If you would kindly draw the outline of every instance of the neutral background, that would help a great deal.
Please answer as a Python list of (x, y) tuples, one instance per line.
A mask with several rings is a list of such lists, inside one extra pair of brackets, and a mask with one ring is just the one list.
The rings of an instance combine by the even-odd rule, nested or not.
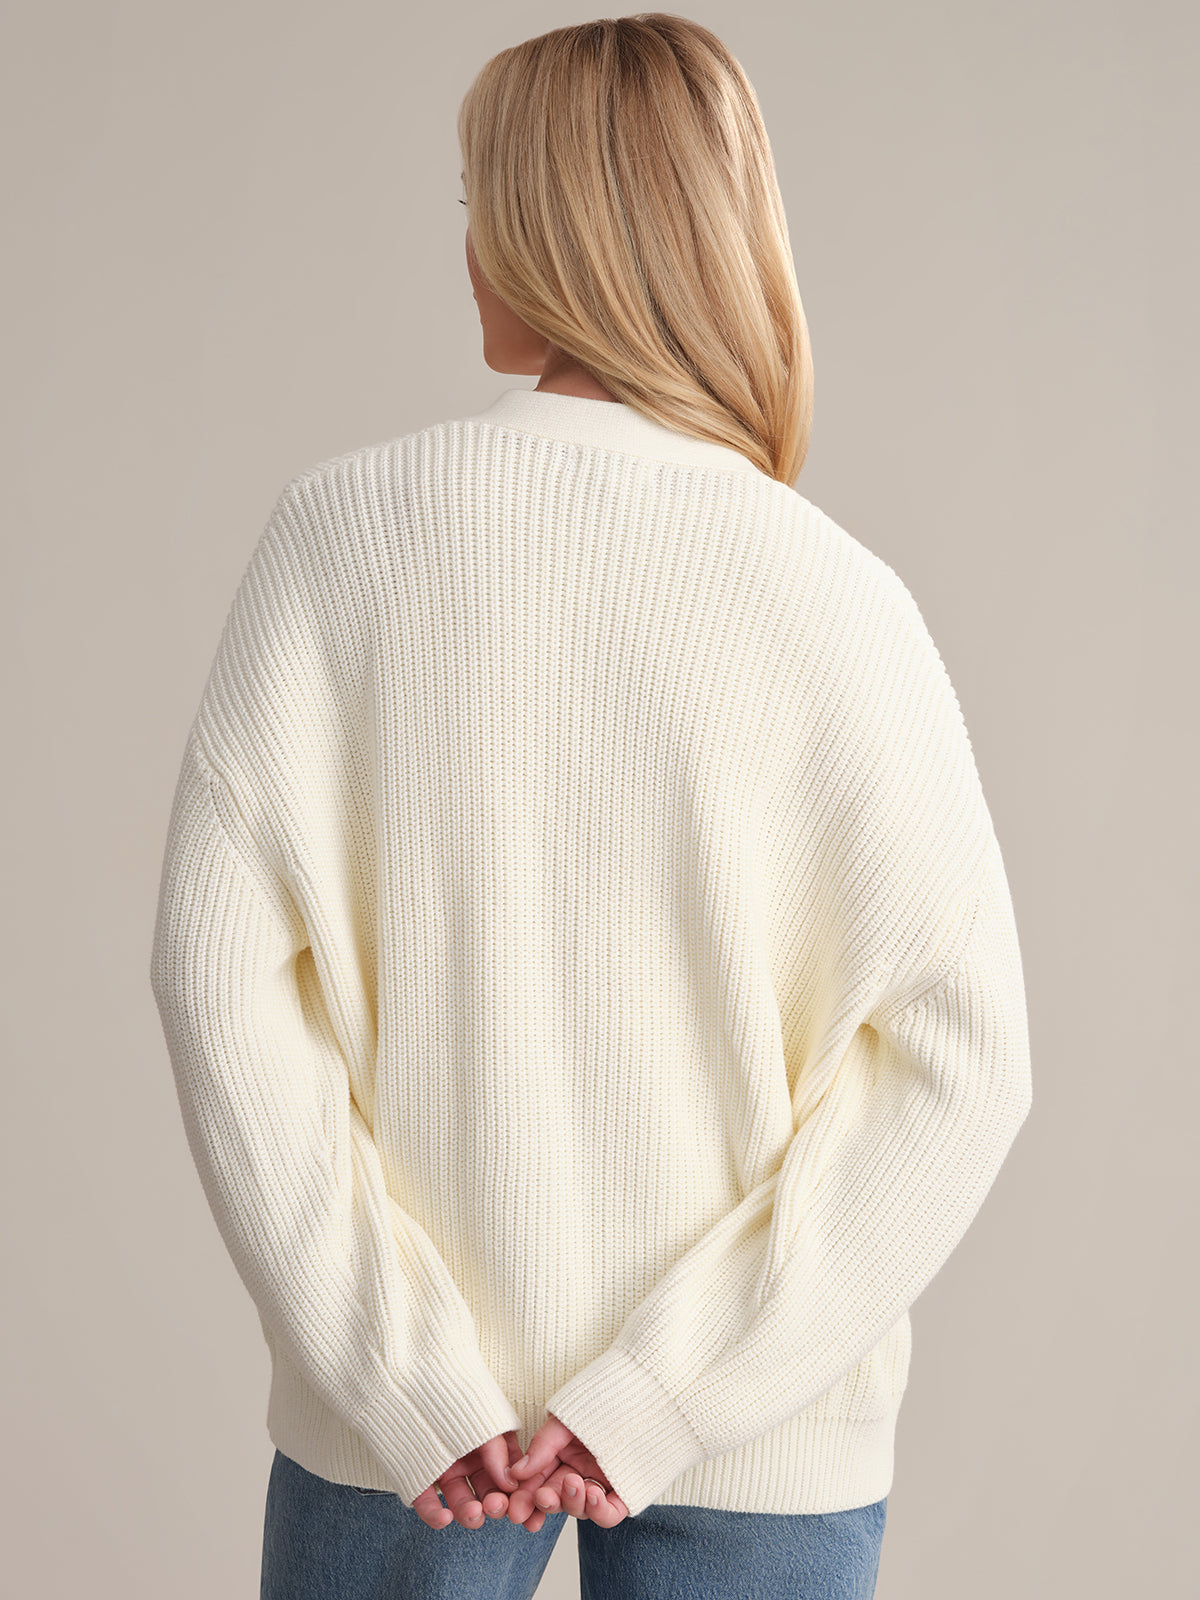
[[(1005, 855), (1022, 937), (1034, 1061), (1034, 1108), (969, 1235), (913, 1309), (915, 1340), (877, 1594), (880, 1600), (1178, 1596), (1194, 1581), (1197, 1407), (1195, 1234), (1197, 805), (1193, 628), (1197, 594), (1196, 120), (1185, 99), (1200, 74), (1196, 10), (1186, 5), (1039, 0), (782, 4), (740, 0), (685, 9), (724, 37), (755, 84), (772, 139), (815, 356), (815, 429), (798, 489), (896, 568), (916, 596), (958, 690)], [(1, 58), (7, 222), (6, 577), (6, 977), (4, 1567), (13, 1595), (246, 1600), (258, 1593), (268, 1360), (253, 1307), (221, 1245), (188, 1153), (147, 973), (161, 853), (183, 743), (235, 588), (280, 487), (317, 460), (485, 407), (503, 388), (535, 384), (486, 369), (465, 264), (455, 112), (472, 75), (500, 47), (596, 13), (586, 5), (307, 3), (302, 0), (77, 0), (10, 11)], [(575, 1528), (568, 1522), (538, 1595), (576, 1595)]]

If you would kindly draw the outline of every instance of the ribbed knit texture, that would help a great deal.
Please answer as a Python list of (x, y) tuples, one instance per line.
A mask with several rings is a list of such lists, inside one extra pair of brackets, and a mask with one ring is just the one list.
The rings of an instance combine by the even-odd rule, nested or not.
[(814, 505), (730, 449), (685, 437), (624, 404), (509, 388), (485, 411), (324, 461), (286, 485), (245, 568), (184, 751), (166, 845), (150, 971), (190, 1146), (216, 1225), (257, 1308), (274, 1365), (266, 1425), (274, 1445), (319, 1476), (416, 1497), (464, 1452), (511, 1428), (524, 1446), (549, 1409), (579, 1434), (633, 1514), (661, 1502), (760, 1512), (833, 1512), (882, 1499), (892, 1483), (895, 1422), (909, 1372), (911, 1305), (965, 1234), (1032, 1104), (1021, 958), (1005, 869), (956, 697), (915, 601), (895, 572)]

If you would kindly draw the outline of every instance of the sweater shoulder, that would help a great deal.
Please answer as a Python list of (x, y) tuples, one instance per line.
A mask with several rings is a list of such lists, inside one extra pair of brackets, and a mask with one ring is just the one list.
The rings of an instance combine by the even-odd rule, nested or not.
[(362, 537), (403, 512), (414, 447), (419, 454), (428, 437), (436, 435), (443, 423), (367, 444), (318, 460), (296, 471), (278, 492), (260, 544), (274, 546), (281, 559), (338, 567), (358, 558)]
[(319, 460), (297, 471), (285, 486), (283, 493), (287, 494), (307, 487), (322, 486), (328, 487), (367, 475), (372, 478), (388, 468), (393, 471), (405, 459), (431, 452), (436, 455), (438, 446), (445, 442), (452, 433), (471, 425), (476, 419), (465, 416), (441, 419), (401, 434), (389, 436)]
[(336, 509), (357, 482), (376, 482), (396, 451), (418, 435), (412, 434), (382, 440), (348, 450), (312, 463), (296, 471), (280, 490), (276, 501), (275, 514), (282, 510), (311, 515), (321, 508)]
[[(465, 431), (482, 426), (473, 415), (444, 419), (321, 459), (297, 471), (281, 490), (275, 511), (296, 531), (306, 530), (310, 540), (343, 546), (354, 530), (403, 516), (446, 491), (457, 498), (458, 478), (467, 468), (456, 447)], [(824, 509), (795, 488), (764, 475), (736, 478), (740, 493), (721, 499), (728, 516), (748, 520), (769, 532), (782, 565), (771, 565), (785, 579), (808, 617), (814, 598), (829, 617), (888, 613), (925, 646), (931, 644), (917, 601), (896, 570)], [(683, 519), (692, 513), (710, 516), (714, 507), (712, 476), (728, 481), (731, 475), (716, 469), (665, 464), (646, 458), (637, 458), (648, 473), (659, 473), (663, 496)], [(523, 474), (503, 491), (530, 489), (530, 479)]]
[(915, 595), (897, 569), (820, 506), (786, 485), (766, 481), (765, 499), (776, 507), (777, 523), (791, 557), (790, 589), (799, 625), (807, 636), (821, 639), (829, 649), (826, 664), (833, 669), (840, 662), (851, 675), (858, 676), (864, 652), (895, 650), (943, 663)]
[(434, 422), (403, 434), (393, 435), (316, 461), (294, 473), (278, 494), (272, 518), (290, 523), (294, 532), (304, 532), (311, 544), (332, 543), (333, 550), (354, 542), (354, 534), (407, 518), (414, 502), (453, 484), (455, 457), (452, 435), (471, 419), (451, 419)]

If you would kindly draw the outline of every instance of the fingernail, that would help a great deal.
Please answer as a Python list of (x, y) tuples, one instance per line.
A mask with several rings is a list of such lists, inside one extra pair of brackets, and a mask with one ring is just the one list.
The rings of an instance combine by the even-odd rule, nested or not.
[(587, 1499), (589, 1505), (594, 1506), (598, 1504), (599, 1498), (599, 1493), (594, 1489), (588, 1492)]
[(525, 1468), (529, 1463), (529, 1456), (525, 1455), (520, 1460), (513, 1464), (512, 1470), (516, 1471)]

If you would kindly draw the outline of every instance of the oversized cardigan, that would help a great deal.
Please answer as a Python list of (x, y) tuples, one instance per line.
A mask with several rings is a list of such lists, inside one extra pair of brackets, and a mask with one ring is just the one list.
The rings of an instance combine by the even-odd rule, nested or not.
[(1032, 1104), (1021, 956), (1005, 868), (956, 694), (912, 595), (893, 569), (812, 503), (731, 448), (683, 435), (626, 404), (510, 387), (488, 409), (320, 462), (284, 487), (243, 572), (183, 752), (163, 860), (150, 972), (192, 1157), (226, 1247), (256, 1307), (273, 1364), (266, 1428), (281, 1451), (324, 1478), (414, 1497), (474, 1446), (512, 1429), (522, 1450), (549, 1410), (580, 1436), (634, 1516), (651, 1502), (782, 1513), (846, 1510), (887, 1494), (911, 1347), (910, 1308), (969, 1228)]

